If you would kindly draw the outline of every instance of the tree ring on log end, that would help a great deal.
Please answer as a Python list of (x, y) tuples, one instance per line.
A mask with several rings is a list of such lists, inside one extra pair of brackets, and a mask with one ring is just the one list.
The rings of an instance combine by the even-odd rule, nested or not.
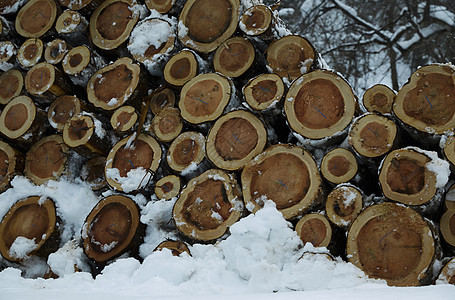
[(455, 285), (455, 257), (454, 257), (447, 262), (442, 269), (437, 279), (436, 284), (450, 284)]
[(295, 226), (295, 230), (305, 246), (306, 243), (311, 243), (315, 247), (327, 247), (331, 241), (332, 233), (332, 229), (330, 224), (326, 217), (320, 214), (314, 213), (304, 215)]
[(324, 156), (322, 160), (320, 169), (322, 174), (324, 178), (333, 183), (338, 184), (347, 182), (353, 178), (356, 174), (358, 169), (358, 165), (355, 156), (349, 151), (343, 148), (336, 148), (331, 151)]
[(155, 90), (152, 97), (150, 104), (150, 108), (153, 114), (158, 115), (160, 111), (166, 107), (172, 107), (175, 105), (176, 99), (174, 92), (169, 88), (158, 88), (161, 90)]
[(80, 73), (89, 65), (91, 58), (91, 54), (90, 49), (86, 46), (79, 46), (70, 50), (65, 56), (62, 62), (63, 71), (69, 75), (76, 75)]
[(105, 187), (106, 187), (107, 183), (105, 177), (104, 170), (106, 163), (106, 158), (101, 156), (97, 156), (87, 161), (82, 168), (81, 175), (82, 180), (88, 183), (92, 190), (97, 191), (95, 190), (100, 190)]
[(153, 10), (153, 9), (157, 11), (161, 14), (163, 14), (167, 13), (171, 10), (175, 3), (175, 0), (145, 0), (145, 3), (147, 7), (149, 10)]
[(342, 227), (346, 227), (350, 225), (355, 219), (362, 210), (363, 206), (362, 194), (356, 187), (349, 185), (341, 185), (332, 190), (327, 197), (326, 205), (325, 206), (328, 219), (336, 225)]
[(445, 241), (449, 244), (453, 246), (455, 246), (455, 209), (450, 209), (445, 212), (441, 218), (440, 223), (440, 230)]
[(185, 242), (179, 241), (168, 240), (163, 242), (162, 242), (156, 247), (154, 251), (161, 251), (164, 249), (169, 249), (171, 252), (173, 256), (179, 256), (183, 253), (187, 253), (190, 257), (191, 255), (190, 251), (188, 247)]
[(114, 112), (111, 118), (110, 122), (113, 129), (122, 132), (130, 130), (134, 125), (136, 122), (138, 118), (138, 116), (136, 112), (134, 107), (130, 106), (122, 106), (117, 109)]
[[(0, 249), (3, 257), (10, 261), (18, 262), (39, 250), (44, 244), (53, 234), (57, 225), (56, 223), (57, 219), (54, 202), (48, 198), (43, 201), (40, 196), (32, 196), (19, 201), (14, 204), (3, 218), (0, 224)], [(10, 251), (11, 247), (15, 243), (16, 239), (21, 237), (31, 240), (35, 243), (33, 248), (22, 256)]]
[(185, 84), (182, 89), (179, 104), (182, 117), (187, 121), (194, 124), (198, 124), (217, 119), (223, 112), (230, 100), (232, 91), (231, 83), (228, 79), (221, 75), (216, 73), (205, 73), (197, 76)]
[(184, 45), (195, 50), (206, 53), (210, 52), (214, 50), (234, 33), (237, 27), (239, 2), (238, 0), (188, 0), (185, 4), (180, 14), (179, 21), (179, 30), (178, 34), (181, 41)]
[(10, 182), (16, 174), (16, 172), (20, 172), (23, 167), (23, 159), (18, 152), (7, 143), (0, 141), (0, 192), (4, 191), (8, 186)]
[(17, 59), (21, 65), (26, 68), (32, 67), (34, 65), (41, 59), (43, 52), (44, 48), (43, 43), (40, 39), (36, 38), (30, 38), (25, 41), (21, 46), (18, 51), (17, 55)]
[(245, 34), (254, 36), (259, 35), (266, 32), (269, 28), (272, 22), (272, 14), (271, 9), (264, 5), (256, 5), (247, 9), (243, 14), (240, 19), (239, 23), (239, 27)]
[(97, 107), (107, 110), (112, 110), (118, 108), (126, 102), (133, 93), (137, 86), (139, 81), (140, 69), (139, 65), (133, 63), (130, 58), (125, 57), (119, 59), (113, 63), (97, 71), (90, 79), (87, 85), (87, 92), (88, 100)]
[(25, 175), (31, 179), (36, 185), (40, 185), (50, 180), (57, 179), (65, 172), (66, 168), (67, 157), (66, 153), (68, 148), (63, 141), (63, 138), (59, 135), (53, 135), (43, 138), (33, 145), (26, 155), (25, 168)]
[(173, 216), (178, 230), (186, 236), (194, 240), (211, 241), (223, 236), (229, 227), (239, 219), (243, 210), (243, 204), (240, 197), (240, 191), (234, 178), (221, 170), (211, 169), (192, 179), (182, 191), (179, 198), (176, 202), (173, 209)]
[(126, 41), (137, 22), (139, 17), (139, 13), (133, 11), (132, 6), (136, 4), (135, 0), (106, 0), (100, 4), (91, 16), (89, 28), (90, 30), (90, 35), (94, 44), (98, 47), (105, 50), (110, 50), (116, 48)]
[(135, 141), (135, 135), (128, 136), (116, 143), (108, 155), (105, 168), (105, 176), (109, 185), (117, 190), (127, 192), (133, 190), (137, 190), (147, 185), (149, 180), (153, 177), (153, 173), (158, 169), (161, 158), (162, 151), (160, 146), (154, 138), (145, 134), (141, 134)]
[(56, 71), (54, 65), (50, 64), (46, 62), (42, 62), (35, 65), (27, 72), (25, 79), (25, 87), (28, 92), (33, 95), (41, 95), (46, 92), (49, 91), (57, 95), (63, 95), (65, 92), (58, 87), (53, 87), (54, 83), (56, 79)]
[(121, 195), (112, 195), (102, 200), (95, 206), (86, 219), (82, 229), (82, 235), (85, 254), (90, 258), (98, 262), (103, 262), (119, 255), (125, 251), (133, 240), (140, 225), (140, 214), (136, 203), (128, 197)]
[(181, 132), (183, 128), (183, 121), (180, 115), (179, 109), (172, 107), (165, 107), (156, 115), (152, 121), (152, 128), (155, 135), (157, 139), (163, 142), (169, 142), (175, 139)]
[(315, 50), (309, 41), (302, 37), (294, 35), (289, 36), (285, 36), (273, 42), (267, 50), (267, 61), (268, 65), (273, 71), (275, 73), (282, 77), (286, 77), (291, 81), (302, 75), (309, 72), (315, 58)]
[(55, 27), (58, 34), (72, 33), (79, 25), (83, 19), (83, 18), (80, 13), (80, 12), (72, 10), (66, 10), (60, 14), (56, 21)]
[(418, 285), (433, 260), (435, 249), (433, 233), (421, 216), (410, 208), (391, 203), (385, 203), (368, 207), (362, 212), (353, 223), (349, 231), (347, 242), (347, 253), (350, 262), (361, 269), (369, 276), (386, 280), (389, 285), (398, 286), (409, 286)]
[(24, 83), (24, 79), (21, 72), (14, 69), (12, 69), (5, 72), (0, 75), (0, 104), (5, 105), (9, 102), (14, 98), (20, 95), (22, 91)]
[(208, 158), (219, 168), (229, 170), (237, 170), (243, 167), (254, 157), (263, 151), (267, 141), (267, 133), (265, 128), (261, 121), (252, 114), (246, 111), (238, 110), (229, 113), (219, 118), (212, 127), (207, 138), (206, 149)]
[(206, 141), (205, 137), (201, 133), (195, 132), (184, 132), (177, 137), (171, 144), (168, 151), (167, 160), (169, 167), (177, 172), (181, 172), (188, 168), (192, 166), (198, 166), (203, 160), (206, 155), (205, 145)]
[(377, 112), (383, 114), (387, 114), (392, 112), (392, 108), (396, 95), (394, 91), (387, 86), (380, 84), (376, 84), (366, 90), (363, 96), (362, 101), (365, 108), (370, 112)]
[(32, 99), (26, 96), (18, 96), (9, 102), (5, 107), (0, 115), (0, 126), (4, 135), (11, 139), (15, 139), (21, 136), (27, 132), (30, 128), (35, 120), (36, 114), (36, 107)]
[(94, 122), (91, 116), (87, 115), (78, 114), (73, 116), (65, 123), (62, 134), (63, 135), (63, 139), (66, 145), (70, 147), (76, 147), (84, 145), (90, 140), (93, 135), (95, 131)]
[(373, 114), (365, 114), (355, 120), (349, 131), (348, 141), (358, 154), (367, 157), (378, 157), (383, 155), (390, 151), (395, 143), (395, 141), (397, 134), (397, 125), (391, 120), (384, 116)]
[(155, 188), (155, 193), (158, 198), (158, 199), (162, 199), (169, 200), (179, 195), (181, 187), (181, 183), (180, 178), (174, 175), (169, 175), (164, 177), (157, 181)]
[(72, 117), (80, 113), (81, 111), (81, 103), (77, 97), (68, 95), (64, 95), (56, 99), (50, 106), (47, 115), (49, 122), (53, 128), (59, 132), (62, 132), (66, 122)]
[(67, 43), (63, 40), (59, 39), (55, 39), (47, 44), (44, 53), (44, 57), (46, 61), (47, 62), (51, 64), (57, 64), (61, 62), (68, 51), (68, 47)]
[(17, 33), (24, 37), (29, 38), (36, 38), (41, 36), (45, 34), (52, 26), (56, 18), (57, 12), (57, 6), (53, 0), (31, 0), (20, 9), (15, 20), (15, 26)]
[(227, 40), (220, 45), (215, 52), (213, 59), (213, 63), (215, 71), (232, 78), (239, 77), (247, 71), (253, 63), (255, 58), (255, 50), (253, 45), (247, 39), (240, 37), (234, 37)]
[(281, 144), (272, 146), (252, 160), (243, 169), (241, 177), (244, 200), (246, 204), (254, 206), (253, 212), (256, 212), (263, 205), (263, 201), (267, 199), (274, 201), (277, 208), (287, 220), (300, 214), (304, 211), (310, 208), (316, 201), (320, 195), (320, 190), (321, 180), (317, 166), (312, 156), (301, 147)]
[(260, 110), (264, 110), (270, 107), (272, 107), (283, 98), (284, 92), (284, 84), (281, 78), (277, 75), (272, 73), (273, 74), (263, 74), (256, 77), (252, 79), (244, 86), (243, 91), (244, 96), (246, 101), (253, 109)]
[(306, 138), (317, 140), (332, 136), (339, 132), (344, 130), (351, 122), (355, 112), (357, 104), (351, 88), (347, 82), (337, 75), (331, 72), (322, 70), (317, 70), (303, 75), (293, 82), (287, 94), (284, 109), (287, 119), (291, 127), (299, 134)]
[(188, 50), (183, 50), (177, 54), (172, 57), (166, 64), (163, 72), (164, 78), (169, 84), (177, 86), (182, 86), (197, 75), (198, 67), (198, 63), (194, 53)]
[(455, 127), (455, 93), (454, 68), (450, 66), (438, 65), (429, 65), (419, 69), (412, 74), (409, 82), (401, 88), (396, 97), (393, 108), (395, 115), (404, 123), (422, 132), (427, 132), (433, 134), (442, 134), (446, 131)]
[(379, 176), (379, 181), (381, 185), (384, 195), (389, 199), (409, 205), (420, 205), (430, 201), (436, 192), (436, 174), (426, 168), (426, 164), (431, 160), (427, 156), (417, 151), (407, 148), (393, 151), (387, 155), (382, 164)]

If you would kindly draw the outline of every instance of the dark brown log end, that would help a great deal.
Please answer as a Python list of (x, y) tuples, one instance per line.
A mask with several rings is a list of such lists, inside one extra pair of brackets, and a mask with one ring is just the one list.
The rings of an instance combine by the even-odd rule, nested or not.
[(325, 208), (326, 208), (326, 213), (329, 220), (336, 225), (340, 227), (349, 227), (356, 218), (363, 208), (363, 200), (362, 194), (359, 189), (353, 186), (347, 185), (341, 185), (332, 190), (327, 197)]
[(384, 116), (375, 114), (367, 114), (356, 119), (349, 129), (348, 141), (355, 150), (358, 153), (363, 156), (371, 158), (375, 157), (379, 157), (389, 152), (395, 144), (395, 140), (397, 136), (397, 126), (392, 120)]
[(50, 180), (58, 179), (66, 170), (67, 164), (67, 157), (66, 153), (68, 149), (60, 135), (52, 135), (43, 138), (33, 145), (26, 155), (25, 168), (25, 175), (33, 181), (36, 185), (40, 185)]
[(172, 107), (175, 105), (176, 101), (175, 93), (169, 88), (162, 87), (164, 88), (160, 88), (153, 93), (150, 104), (150, 108), (153, 114), (158, 115), (163, 108), (167, 107)]
[(70, 50), (65, 56), (62, 62), (63, 71), (69, 75), (75, 75), (79, 74), (90, 64), (91, 54), (91, 50), (86, 46), (79, 46)]
[[(44, 245), (47, 241), (51, 242), (51, 238), (56, 230), (56, 223), (57, 219), (54, 202), (49, 199), (44, 200), (37, 196), (32, 196), (17, 202), (12, 206), (8, 212), (3, 218), (0, 224), (0, 250), (3, 257), (14, 262), (18, 262), (38, 252)], [(12, 247), (18, 238), (32, 240), (34, 244), (27, 253), (16, 253)], [(48, 255), (50, 252), (41, 254)]]
[(242, 168), (254, 157), (263, 151), (267, 141), (267, 132), (262, 122), (252, 114), (246, 111), (239, 110), (224, 115), (217, 120), (211, 129), (207, 138), (206, 149), (208, 158), (219, 168), (229, 170), (237, 170)]
[(188, 50), (183, 50), (177, 54), (172, 57), (166, 64), (163, 73), (165, 79), (169, 84), (177, 86), (182, 86), (197, 75), (198, 69), (198, 63), (194, 53)]
[(32, 99), (26, 96), (18, 96), (9, 102), (5, 107), (0, 115), (0, 127), (2, 134), (11, 139), (15, 139), (25, 134), (30, 128), (35, 121), (36, 113), (36, 107)]
[(107, 186), (107, 182), (105, 178), (104, 170), (106, 163), (106, 158), (101, 156), (97, 156), (87, 161), (82, 168), (81, 175), (81, 179), (87, 183), (88, 183), (92, 190), (97, 191), (102, 189)]
[(44, 53), (44, 57), (47, 63), (54, 64), (54, 65), (60, 63), (63, 59), (66, 54), (70, 49), (69, 45), (64, 40), (58, 39), (54, 39), (53, 41), (49, 42), (46, 46)]
[(14, 98), (20, 95), (22, 91), (24, 84), (24, 79), (22, 74), (19, 70), (12, 69), (5, 72), (0, 75), (0, 104), (5, 105)]
[(211, 169), (192, 179), (182, 191), (179, 198), (175, 204), (173, 210), (173, 217), (178, 230), (187, 237), (191, 239), (203, 241), (212, 241), (224, 235), (230, 226), (236, 222), (242, 214), (243, 210), (243, 204), (239, 197), (240, 195), (240, 190), (234, 178), (223, 171), (219, 170)]
[(62, 132), (63, 140), (67, 146), (74, 148), (88, 144), (94, 134), (95, 130), (95, 126), (93, 118), (88, 115), (78, 114), (72, 116), (65, 124)]
[(277, 75), (272, 73), (273, 74), (263, 74), (251, 79), (243, 89), (243, 93), (246, 101), (253, 109), (259, 110), (263, 110), (272, 107), (282, 99), (285, 91), (283, 82), (281, 78)]
[(44, 49), (43, 43), (40, 39), (36, 38), (30, 38), (25, 41), (20, 47), (17, 55), (17, 59), (21, 66), (25, 68), (29, 68), (35, 65), (41, 59)]
[(57, 6), (53, 0), (31, 0), (21, 8), (15, 20), (15, 26), (17, 33), (24, 37), (29, 38), (35, 38), (40, 37), (46, 33), (52, 26), (56, 18), (57, 14)]
[(357, 108), (357, 104), (351, 88), (348, 83), (336, 74), (328, 71), (321, 70), (317, 70), (302, 76), (292, 84), (286, 96), (284, 107), (287, 119), (292, 129), (305, 138), (317, 140), (332, 136), (339, 132), (345, 130), (351, 121)]
[(84, 251), (87, 256), (97, 262), (104, 262), (117, 256), (128, 250), (137, 234), (140, 226), (140, 214), (136, 203), (128, 197), (121, 195), (114, 195), (103, 199), (95, 206), (86, 219), (82, 229), (82, 235), (84, 247)]
[(310, 243), (315, 247), (327, 247), (330, 243), (332, 236), (332, 229), (330, 224), (326, 217), (320, 214), (313, 213), (304, 215), (295, 226), (295, 230), (297, 234), (302, 240), (303, 244)]
[(220, 45), (215, 52), (213, 59), (213, 63), (215, 71), (232, 78), (238, 77), (245, 73), (250, 68), (254, 61), (255, 57), (255, 50), (253, 45), (247, 39), (240, 37), (234, 37), (227, 40)]
[(453, 80), (454, 72), (453, 66), (435, 65), (429, 65), (419, 69), (412, 74), (409, 82), (401, 88), (396, 97), (393, 108), (395, 115), (404, 123), (422, 132), (441, 134), (455, 126), (455, 84)]
[(389, 285), (398, 286), (410, 286), (419, 285), (420, 280), (425, 277), (425, 273), (430, 266), (434, 258), (435, 248), (433, 233), (427, 224), (419, 214), (410, 208), (391, 203), (384, 203), (371, 206), (364, 210), (353, 223), (349, 231), (347, 243), (347, 253), (350, 262), (361, 269), (370, 277), (385, 279)]
[(10, 182), (14, 177), (14, 176), (22, 174), (24, 169), (24, 158), (22, 154), (13, 148), (8, 144), (0, 140), (0, 191), (4, 191), (8, 187)]
[(193, 165), (196, 167), (202, 162), (205, 157), (206, 153), (205, 149), (206, 139), (201, 133), (188, 131), (181, 134), (172, 142), (169, 148), (167, 156), (167, 161), (169, 166), (174, 170), (178, 172), (181, 172)]
[(183, 253), (187, 253), (190, 257), (191, 255), (190, 251), (186, 243), (182, 241), (177, 241), (169, 240), (161, 243), (156, 247), (154, 251), (160, 251), (164, 249), (168, 249), (172, 252), (173, 256), (179, 256)]
[(246, 10), (241, 17), (239, 23), (239, 27), (244, 33), (248, 35), (255, 36), (260, 35), (264, 33), (270, 28), (272, 21), (272, 12), (268, 6), (262, 5), (255, 5)]
[(180, 192), (181, 186), (182, 186), (180, 178), (174, 175), (169, 175), (162, 178), (156, 182), (155, 190), (154, 190), (156, 195), (159, 199), (163, 199), (168, 200), (178, 196)]
[(182, 25), (179, 28), (179, 38), (184, 45), (195, 50), (206, 53), (210, 52), (214, 50), (234, 33), (237, 27), (239, 2), (238, 0), (188, 0), (185, 4), (180, 14), (179, 21)]
[(279, 39), (272, 43), (267, 50), (267, 61), (268, 65), (273, 71), (275, 73), (282, 77), (286, 77), (291, 81), (304, 74), (310, 71), (312, 65), (316, 55), (313, 47), (309, 41), (302, 37), (294, 35), (286, 36)]
[(254, 207), (253, 212), (257, 211), (262, 205), (265, 199), (271, 200), (275, 202), (277, 208), (283, 215), (286, 219), (290, 219), (301, 214), (316, 204), (321, 192), (320, 188), (321, 180), (317, 166), (312, 156), (307, 151), (300, 147), (281, 144), (272, 146), (252, 160), (243, 169), (241, 177), (243, 194), (246, 205)]
[(133, 128), (133, 127), (136, 123), (138, 119), (138, 115), (136, 112), (134, 107), (130, 106), (122, 106), (117, 109), (116, 109), (111, 117), (111, 118), (110, 122), (113, 129), (120, 132), (126, 132)]
[(449, 244), (453, 246), (455, 246), (455, 209), (450, 209), (445, 212), (441, 218), (440, 223), (440, 230), (445, 241)]
[(81, 102), (77, 97), (68, 95), (64, 95), (56, 99), (49, 107), (47, 115), (49, 122), (53, 128), (59, 132), (62, 132), (65, 125), (67, 121), (73, 117), (81, 112)]
[(384, 85), (380, 84), (376, 84), (366, 90), (363, 96), (362, 101), (365, 108), (370, 112), (377, 112), (383, 114), (388, 114), (392, 112), (392, 107), (396, 96), (395, 92), (388, 87)]
[(452, 184), (449, 188), (444, 197), (445, 208), (450, 210), (451, 209), (455, 209), (455, 184)]
[(345, 183), (351, 180), (357, 174), (358, 166), (355, 156), (349, 151), (343, 148), (336, 148), (324, 156), (320, 167), (322, 176), (329, 181), (335, 184)]

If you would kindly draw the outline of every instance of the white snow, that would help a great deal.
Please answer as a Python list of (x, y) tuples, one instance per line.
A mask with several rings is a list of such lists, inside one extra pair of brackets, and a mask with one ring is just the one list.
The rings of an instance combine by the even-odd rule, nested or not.
[(142, 188), (146, 186), (149, 182), (153, 175), (145, 169), (141, 167), (132, 169), (128, 172), (126, 177), (121, 176), (119, 169), (115, 168), (106, 169), (106, 177), (111, 179), (118, 183), (121, 187), (123, 192), (128, 193)]
[(415, 147), (406, 147), (406, 149), (410, 149), (421, 153), (428, 157), (430, 160), (425, 166), (428, 170), (434, 173), (436, 177), (436, 188), (444, 188), (448, 181), (451, 173), (450, 168), (450, 164), (445, 160), (439, 158), (436, 152), (432, 151), (423, 150)]
[(37, 245), (35, 242), (36, 238), (30, 239), (22, 236), (18, 236), (14, 241), (10, 247), (9, 250), (9, 255), (13, 258), (18, 259), (22, 259), (27, 258), (29, 253), (36, 249)]

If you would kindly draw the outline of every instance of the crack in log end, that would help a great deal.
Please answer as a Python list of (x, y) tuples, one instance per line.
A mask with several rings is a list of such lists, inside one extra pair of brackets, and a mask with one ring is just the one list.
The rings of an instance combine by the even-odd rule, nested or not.
[(425, 168), (415, 161), (410, 159), (404, 158), (399, 159), (393, 158), (387, 172), (386, 181), (392, 191), (409, 195), (416, 194), (420, 192), (424, 188), (425, 184)]
[(118, 169), (121, 177), (126, 177), (128, 173), (131, 169), (136, 169), (141, 167), (146, 170), (150, 169), (152, 161), (154, 154), (152, 148), (145, 142), (141, 140), (137, 140), (133, 148), (126, 148), (123, 146), (116, 151), (113, 161), (112, 167)]
[(96, 20), (96, 28), (102, 37), (107, 40), (115, 40), (119, 38), (125, 31), (129, 22), (131, 21), (132, 17), (132, 12), (129, 8), (129, 5), (126, 3), (121, 1), (117, 1), (105, 7)]
[(88, 131), (93, 127), (88, 127), (87, 121), (84, 119), (75, 119), (77, 120), (72, 120), (70, 121), (70, 125), (68, 131), (68, 135), (71, 140), (77, 141), (83, 139), (88, 133)]
[(26, 105), (22, 103), (17, 103), (19, 104), (12, 105), (6, 113), (6, 116), (4, 120), (4, 126), (10, 131), (16, 131), (20, 129), (24, 126), (27, 121), (29, 117), (29, 114), (28, 109)]
[(228, 0), (196, 0), (192, 5), (188, 12), (184, 21), (185, 25), (188, 29), (188, 35), (195, 41), (202, 43), (210, 43), (216, 40), (223, 35), (230, 26), (232, 21), (231, 17), (232, 5)]

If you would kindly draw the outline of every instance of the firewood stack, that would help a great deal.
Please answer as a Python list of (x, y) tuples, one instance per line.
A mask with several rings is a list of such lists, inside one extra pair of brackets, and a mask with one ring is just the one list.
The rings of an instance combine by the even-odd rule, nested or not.
[[(146, 0), (144, 6), (133, 0), (31, 0), (22, 6), (13, 0), (1, 2), (0, 83), (0, 161), (1, 191), (6, 190), (14, 176), (22, 174), (38, 185), (64, 177), (68, 180), (78, 178), (87, 182), (101, 200), (86, 218), (82, 233), (84, 252), (94, 265), (103, 266), (111, 259), (127, 251), (133, 256), (145, 233), (137, 204), (127, 195), (140, 193), (175, 203), (172, 213), (176, 230), (187, 243), (214, 242), (229, 233), (229, 227), (244, 216), (261, 209), (265, 201), (274, 201), (278, 210), (293, 224), (302, 241), (324, 247), (359, 267), (370, 277), (385, 279), (391, 285), (406, 286), (432, 283), (438, 275), (434, 273), (433, 262), (455, 254), (455, 191), (446, 187), (455, 163), (455, 145), (452, 131), (455, 126), (455, 68), (451, 65), (429, 65), (416, 71), (398, 93), (383, 85), (372, 86), (359, 101), (345, 79), (331, 70), (324, 69), (324, 62), (309, 40), (288, 31), (273, 8), (263, 5), (262, 1), (216, 0)], [(18, 262), (6, 254), (16, 238), (25, 235), (28, 239), (53, 230), (36, 232), (19, 227), (19, 222), (41, 222), (42, 226), (55, 226), (48, 209), (54, 202), (38, 210), (34, 197), (11, 208), (0, 225), (0, 250), (5, 259)], [(46, 255), (45, 244), (58, 243), (55, 239), (43, 239), (31, 254)], [(83, 160), (80, 173), (69, 167), (73, 156)], [(100, 195), (108, 189), (115, 195), (104, 198)], [(455, 270), (446, 268), (443, 274), (454, 274)]]

